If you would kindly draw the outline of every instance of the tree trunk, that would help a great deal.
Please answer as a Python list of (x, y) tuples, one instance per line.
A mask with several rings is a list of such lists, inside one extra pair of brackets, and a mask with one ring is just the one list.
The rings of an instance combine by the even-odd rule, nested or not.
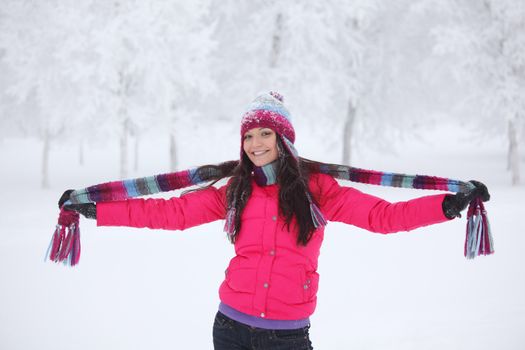
[(45, 189), (49, 188), (49, 174), (48, 169), (50, 146), (50, 134), (48, 129), (46, 128), (45, 133), (44, 131), (43, 148), (42, 158), (41, 179), (41, 187)]
[(79, 149), (78, 147), (79, 154), (78, 152), (79, 160), (79, 165), (83, 166), (84, 164), (84, 143), (82, 139), (79, 142)]
[(121, 137), (120, 142), (120, 178), (125, 180), (128, 176), (128, 146), (129, 122), (128, 118), (123, 118), (123, 128)]
[(282, 22), (282, 14), (278, 13), (275, 20), (275, 29), (274, 34), (272, 40), (272, 48), (270, 56), (270, 67), (274, 69), (277, 65), (278, 60), (280, 53), (281, 44)]
[(351, 144), (353, 140), (353, 132), (356, 116), (356, 109), (352, 100), (349, 99), (346, 119), (345, 121), (343, 133), (343, 145), (342, 160), (342, 164), (351, 165), (351, 156), (352, 148)]
[(170, 169), (171, 171), (175, 171), (177, 166), (177, 162), (176, 145), (176, 140), (175, 136), (173, 132), (170, 132)]
[(137, 172), (139, 167), (139, 158), (140, 140), (140, 135), (137, 131), (135, 134), (134, 155), (134, 171)]
[(508, 156), (509, 166), (511, 173), (512, 180), (512, 185), (518, 185), (520, 182), (520, 170), (519, 164), (520, 160), (519, 155), (518, 143), (516, 126), (514, 121), (510, 120), (508, 124), (508, 140), (509, 144), (508, 151)]

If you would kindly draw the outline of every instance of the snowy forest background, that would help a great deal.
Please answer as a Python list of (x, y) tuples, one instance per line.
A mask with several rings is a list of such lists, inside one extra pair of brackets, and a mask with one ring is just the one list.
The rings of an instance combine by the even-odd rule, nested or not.
[[(189, 234), (96, 228), (92, 222), (83, 223), (84, 254), (79, 267), (69, 270), (41, 261), (56, 218), (56, 201), (64, 190), (127, 177), (145, 176), (239, 157), (239, 119), (245, 107), (260, 91), (279, 90), (292, 113), (300, 154), (308, 158), (380, 170), (425, 174), (486, 182), (494, 199), (487, 205), (495, 234), (497, 254), (466, 263), (461, 255), (463, 220), (421, 230), (421, 234), (401, 234), (383, 238), (333, 223), (321, 254), (319, 308), (312, 320), (312, 339), (316, 348), (343, 349), (445, 349), (522, 349), (525, 345), (525, 282), (521, 244), (525, 244), (522, 199), (525, 194), (520, 171), (524, 161), (525, 109), (525, 2), (521, 0), (366, 0), (282, 1), (196, 0), (190, 1), (0, 0), (0, 176), (6, 197), (0, 205), (0, 349), (177, 348), (211, 349), (211, 325), (218, 301), (216, 290), (232, 250), (221, 234), (220, 222), (190, 230)], [(421, 192), (357, 186), (365, 191), (394, 201), (419, 196)]]
[(387, 149), (399, 137), (450, 121), (457, 127), (472, 131), (479, 139), (504, 138), (508, 146), (508, 165), (513, 185), (520, 182), (519, 149), (523, 144), (525, 105), (525, 57), (524, 2), (516, 0), (488, 1), (381, 1), (215, 1), (2, 1), (0, 12), (0, 59), (1, 139), (16, 137), (34, 138), (41, 143), (41, 185), (46, 188), (51, 184), (50, 169), (54, 150), (64, 144), (77, 149), (76, 163), (82, 165), (92, 147), (119, 141), (119, 176), (125, 178), (141, 166), (141, 141), (148, 135), (168, 140), (168, 146), (159, 149), (156, 156), (166, 158), (166, 168), (175, 169), (178, 164), (177, 155), (184, 151), (179, 134), (213, 123), (229, 123), (234, 136), (240, 113), (258, 92), (273, 89), (282, 93), (297, 119), (298, 128), (312, 130), (314, 139), (322, 139), (331, 161), (350, 163), (352, 154), (363, 148)]

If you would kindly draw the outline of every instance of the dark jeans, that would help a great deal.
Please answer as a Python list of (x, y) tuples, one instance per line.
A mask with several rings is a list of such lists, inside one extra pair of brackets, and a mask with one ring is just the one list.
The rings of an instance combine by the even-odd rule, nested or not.
[(303, 328), (290, 330), (272, 330), (253, 327), (243, 324), (231, 319), (220, 312), (218, 312), (215, 318), (213, 329), (213, 341), (215, 350), (261, 350), (265, 349), (280, 350), (309, 350), (313, 349), (309, 337), (309, 326)]

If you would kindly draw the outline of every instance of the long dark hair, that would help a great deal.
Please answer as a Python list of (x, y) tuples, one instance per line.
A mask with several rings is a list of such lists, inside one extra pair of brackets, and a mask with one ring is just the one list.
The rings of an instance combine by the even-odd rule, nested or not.
[[(284, 220), (288, 231), (297, 233), (297, 244), (306, 246), (316, 229), (313, 223), (308, 196), (315, 202), (315, 198), (311, 194), (308, 187), (308, 181), (310, 173), (317, 173), (323, 164), (300, 157), (297, 159), (292, 156), (284, 146), (281, 138), (277, 134), (277, 145), (279, 152), (279, 164), (277, 174), (277, 183), (279, 187), (279, 214)], [(206, 186), (196, 190), (208, 188), (224, 178), (231, 177), (226, 193), (227, 205), (227, 210), (235, 209), (234, 226), (234, 232), (230, 239), (234, 244), (241, 229), (241, 216), (252, 192), (251, 182), (252, 178), (253, 164), (243, 151), (241, 161), (230, 161), (215, 165), (207, 165), (199, 167), (196, 176), (213, 181)]]

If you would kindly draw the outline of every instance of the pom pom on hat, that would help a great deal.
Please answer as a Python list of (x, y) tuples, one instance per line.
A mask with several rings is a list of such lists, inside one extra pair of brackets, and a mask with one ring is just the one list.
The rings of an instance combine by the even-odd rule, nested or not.
[(243, 115), (241, 122), (241, 138), (250, 129), (258, 127), (266, 127), (273, 130), (282, 136), (286, 137), (291, 143), (295, 143), (295, 131), (291, 122), (291, 117), (290, 113), (283, 103), (284, 98), (281, 94), (272, 91), (272, 92), (261, 94), (254, 99), (247, 110)]
[(272, 91), (269, 94), (273, 96), (273, 97), (277, 99), (282, 103), (284, 103), (284, 99), (282, 95), (276, 92)]

